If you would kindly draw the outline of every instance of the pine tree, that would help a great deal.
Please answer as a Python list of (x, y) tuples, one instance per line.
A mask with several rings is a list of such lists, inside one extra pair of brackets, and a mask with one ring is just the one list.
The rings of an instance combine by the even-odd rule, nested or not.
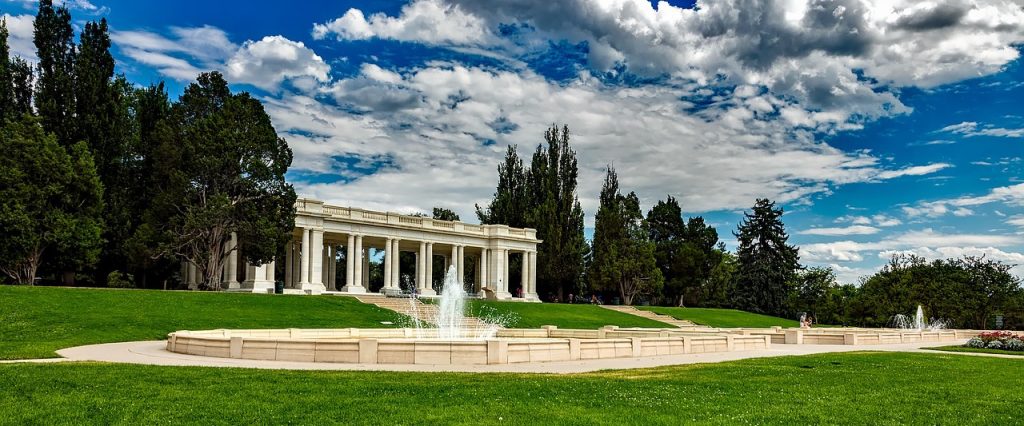
[(739, 263), (734, 299), (737, 306), (750, 311), (775, 315), (787, 315), (786, 301), (793, 278), (799, 267), (798, 248), (787, 244), (788, 236), (781, 218), (784, 210), (775, 207), (775, 203), (765, 199), (758, 199), (755, 204), (751, 213), (744, 213), (744, 218), (734, 234), (738, 241), (737, 255)]
[(76, 130), (74, 88), (74, 66), (76, 51), (73, 38), (74, 34), (71, 24), (71, 15), (66, 7), (55, 8), (51, 0), (40, 0), (38, 13), (34, 22), (34, 42), (37, 49), (38, 63), (37, 87), (35, 94), (35, 105), (45, 130), (55, 134), (59, 143), (67, 147), (78, 141), (78, 135)]
[(18, 116), (26, 114), (32, 114), (33, 86), (34, 83), (32, 66), (25, 60), (19, 57), (15, 57), (9, 62), (12, 81), (12, 88), (14, 116)]
[(578, 169), (575, 153), (569, 146), (569, 129), (564, 125), (561, 130), (556, 126), (552, 126), (545, 133), (546, 146), (540, 144), (532, 159), (529, 171), (526, 176), (528, 195), (528, 205), (527, 220), (528, 226), (537, 229), (537, 237), (543, 241), (538, 247), (537, 268), (538, 293), (555, 292), (561, 299), (567, 291), (575, 291), (580, 288), (583, 265), (583, 258), (587, 248), (584, 236), (584, 216), (576, 193)]
[(640, 209), (638, 197), (632, 192), (625, 196), (620, 195), (616, 171), (609, 167), (600, 196), (600, 206), (596, 218), (591, 263), (587, 274), (593, 289), (604, 291), (613, 291), (618, 293), (624, 304), (632, 304), (637, 296), (649, 294), (660, 290), (663, 284), (663, 277), (655, 262), (654, 245), (649, 238)]

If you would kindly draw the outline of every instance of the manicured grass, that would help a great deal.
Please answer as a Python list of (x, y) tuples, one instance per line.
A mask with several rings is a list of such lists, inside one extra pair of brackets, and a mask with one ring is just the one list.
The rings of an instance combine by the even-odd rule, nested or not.
[(946, 346), (927, 348), (926, 349), (934, 350), (938, 351), (955, 352), (978, 353), (1001, 354), (1024, 357), (1024, 352), (1018, 351), (1013, 351), (997, 349), (979, 348), (973, 348), (956, 345), (951, 346)]
[(474, 300), (469, 303), (471, 314), (486, 318), (490, 317), (509, 318), (504, 326), (512, 328), (535, 328), (545, 325), (554, 325), (560, 328), (595, 329), (608, 325), (615, 325), (621, 327), (671, 328), (672, 326), (656, 321), (603, 308), (595, 305), (583, 304), (556, 304), (542, 303), (504, 302)]
[(793, 320), (731, 309), (697, 308), (663, 307), (646, 307), (637, 308), (651, 311), (659, 314), (671, 316), (677, 319), (688, 320), (695, 323), (712, 327), (729, 328), (747, 327), (752, 328), (762, 328), (774, 326), (791, 327), (798, 327), (800, 322)]
[(1019, 360), (938, 354), (846, 353), (795, 357), (755, 359), (734, 362), (572, 375), (533, 375), (383, 372), (324, 372), (146, 366), (85, 363), (0, 365), (0, 422), (12, 424), (436, 424), (680, 424), (689, 423), (748, 424), (1019, 424), (1024, 375), (1006, 373), (1020, 370)]
[(382, 321), (398, 322), (401, 316), (393, 312), (358, 302), (355, 298), (331, 296), (299, 296), (129, 290), (0, 286), (0, 359), (54, 357), (57, 349), (88, 344), (165, 338), (167, 333), (177, 330), (194, 330), (224, 328), (318, 328), (341, 327), (388, 327)]

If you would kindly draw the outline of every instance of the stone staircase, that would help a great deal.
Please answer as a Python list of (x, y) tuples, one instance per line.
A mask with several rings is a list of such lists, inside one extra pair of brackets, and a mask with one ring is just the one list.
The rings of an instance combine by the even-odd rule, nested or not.
[[(388, 297), (381, 295), (371, 294), (353, 296), (362, 303), (370, 304), (402, 314), (411, 318), (415, 317), (423, 322), (430, 323), (438, 316), (438, 307), (436, 304), (424, 303), (417, 299), (405, 297)], [(481, 329), (493, 326), (475, 317), (465, 316), (462, 323), (462, 328), (471, 329)]]
[(632, 306), (614, 305), (600, 305), (607, 309), (657, 321), (680, 328), (695, 328), (704, 327), (687, 320), (680, 320), (670, 316), (658, 314), (650, 311), (642, 310), (636, 308)]

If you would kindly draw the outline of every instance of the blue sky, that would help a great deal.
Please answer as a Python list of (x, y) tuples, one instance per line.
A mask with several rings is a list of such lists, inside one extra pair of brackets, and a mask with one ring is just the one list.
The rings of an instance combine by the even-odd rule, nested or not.
[[(491, 1), (471, 0), (248, 2), (179, 1), (168, 4), (132, 1), (69, 0), (76, 26), (104, 17), (110, 22), (119, 71), (139, 85), (165, 80), (174, 97), (200, 71), (221, 70), (237, 89), (255, 93), (297, 155), (289, 177), (301, 194), (347, 205), (414, 213), (443, 205), (472, 220), (472, 204), (486, 202), (496, 183), (496, 167), (507, 145), (514, 144), (527, 159), (550, 123), (569, 124), (581, 166), (580, 197), (591, 225), (604, 166), (614, 163), (624, 189), (637, 191), (646, 209), (668, 193), (679, 198), (687, 215), (704, 215), (728, 244), (741, 212), (759, 196), (777, 200), (788, 211), (784, 218), (805, 264), (833, 266), (845, 283), (874, 271), (894, 253), (912, 253), (932, 258), (973, 254), (1024, 265), (1024, 66), (1019, 58), (1024, 40), (1024, 9), (1015, 1), (737, 0), (653, 3), (640, 0)], [(0, 1), (11, 31), (12, 50), (32, 59), (31, 18), (37, 3), (29, 0)]]

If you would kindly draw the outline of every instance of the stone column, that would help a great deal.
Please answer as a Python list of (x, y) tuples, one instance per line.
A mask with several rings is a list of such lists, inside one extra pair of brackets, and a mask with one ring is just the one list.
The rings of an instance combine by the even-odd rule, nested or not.
[(291, 278), (292, 288), (301, 288), (299, 283), (301, 279), (301, 249), (300, 242), (296, 242), (298, 241), (292, 243), (291, 247), (293, 252), (292, 261), (292, 274)]
[(295, 288), (294, 275), (294, 252), (293, 254), (295, 248), (294, 243), (290, 241), (286, 246), (285, 255), (285, 288)]
[(393, 246), (394, 258), (392, 262), (392, 271), (391, 288), (396, 291), (400, 291), (400, 276), (400, 263), (400, 239), (395, 238), (393, 242)]
[(453, 262), (456, 266), (457, 270), (457, 274), (458, 280), (460, 284), (465, 285), (465, 281), (464, 252), (464, 246), (460, 245), (457, 248), (457, 256)]
[(361, 236), (360, 238), (360, 245), (362, 268), (360, 268), (364, 271), (361, 277), (362, 286), (367, 289), (369, 289), (369, 285), (370, 255), (370, 248), (362, 248), (361, 243)]
[(392, 272), (394, 255), (393, 248), (393, 238), (386, 238), (384, 251), (385, 250), (384, 264), (383, 283), (382, 292), (385, 292), (392, 287)]
[(228, 289), (236, 289), (241, 287), (237, 277), (238, 263), (238, 251), (237, 247), (238, 245), (237, 234), (232, 231), (229, 243), (229, 252), (227, 262), (226, 280)]
[(300, 278), (299, 283), (300, 288), (305, 288), (309, 285), (310, 271), (310, 229), (302, 228), (302, 240), (300, 252), (300, 270), (299, 274)]
[(433, 295), (437, 293), (433, 287), (433, 243), (429, 242), (426, 245), (426, 256), (424, 260), (425, 264), (425, 279), (424, 286), (421, 293), (427, 295)]
[(242, 284), (242, 288), (249, 289), (254, 293), (266, 293), (274, 291), (274, 263), (271, 262), (258, 266), (246, 263), (246, 279)]
[(197, 269), (196, 265), (192, 261), (187, 261), (186, 270), (186, 281), (188, 288), (193, 290), (198, 288)]
[(537, 293), (537, 251), (530, 251), (529, 254), (530, 261), (530, 265), (529, 276), (530, 276), (528, 292), (527, 291), (526, 297), (532, 300), (539, 300)]
[(353, 283), (363, 283), (363, 274), (364, 276), (363, 261), (362, 236), (357, 234), (353, 240), (354, 247), (350, 248), (353, 255), (353, 266), (352, 270), (353, 276)]
[(480, 255), (479, 262), (479, 268), (478, 279), (481, 291), (485, 288), (488, 288), (488, 269), (487, 265), (488, 259), (488, 249), (483, 248)]
[(329, 282), (328, 289), (334, 292), (337, 288), (337, 284), (336, 280), (337, 274), (337, 265), (338, 261), (337, 256), (337, 247), (333, 242), (330, 247), (330, 252), (331, 254), (329, 258), (330, 263), (329, 272)]
[(507, 298), (511, 297), (509, 290), (509, 249), (501, 249), (501, 268), (502, 278), (501, 289), (499, 290), (500, 298)]
[(426, 265), (427, 251), (425, 242), (421, 241), (419, 247), (417, 254), (416, 271), (416, 287), (419, 293), (426, 287)]
[(311, 230), (310, 238), (311, 242), (310, 249), (310, 283), (302, 290), (309, 290), (315, 293), (323, 292), (325, 288), (323, 281), (323, 230)]
[(529, 281), (530, 271), (530, 258), (529, 253), (524, 251), (522, 255), (521, 272), (521, 280), (520, 285), (521, 291), (524, 297), (528, 294), (529, 290), (529, 286), (530, 280)]
[(350, 288), (355, 285), (354, 276), (355, 240), (355, 236), (351, 234), (347, 238), (346, 253), (346, 273), (345, 288)]
[(322, 269), (321, 274), (321, 281), (326, 287), (329, 283), (329, 273), (330, 269), (329, 258), (331, 254), (331, 248), (329, 244), (325, 244), (322, 249), (320, 254), (321, 258)]

